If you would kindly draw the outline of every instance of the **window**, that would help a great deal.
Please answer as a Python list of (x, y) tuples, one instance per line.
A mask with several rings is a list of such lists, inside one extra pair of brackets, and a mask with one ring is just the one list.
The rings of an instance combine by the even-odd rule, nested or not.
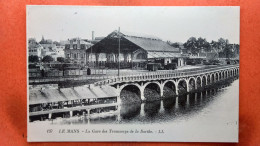
[(77, 49), (77, 45), (75, 44), (73, 44), (73, 49)]
[(81, 44), (80, 47), (82, 49), (86, 49), (85, 45), (83, 44)]

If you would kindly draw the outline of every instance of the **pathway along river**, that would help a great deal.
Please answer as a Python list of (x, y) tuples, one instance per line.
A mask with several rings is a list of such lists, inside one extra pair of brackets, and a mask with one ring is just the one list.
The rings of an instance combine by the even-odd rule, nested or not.
[(192, 93), (177, 97), (179, 98), (174, 97), (162, 100), (151, 102), (139, 104), (135, 104), (121, 105), (116, 113), (112, 114), (103, 114), (95, 118), (79, 117), (75, 117), (60, 119), (56, 119), (51, 122), (53, 124), (128, 124), (126, 123), (135, 124), (148, 124), (153, 123), (157, 124), (164, 123), (176, 123), (174, 124), (185, 122), (191, 124), (196, 124), (200, 123), (209, 124), (233, 124), (237, 125), (238, 115), (239, 84), (239, 79), (236, 80), (232, 80), (225, 84), (218, 87), (214, 89), (209, 89), (205, 91), (197, 93)]

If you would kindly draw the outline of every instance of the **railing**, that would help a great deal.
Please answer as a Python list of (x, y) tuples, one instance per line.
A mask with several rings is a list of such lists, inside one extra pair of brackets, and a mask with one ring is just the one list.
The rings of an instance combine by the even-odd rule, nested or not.
[[(120, 76), (119, 77), (114, 75), (92, 75), (88, 76), (68, 77), (59, 77), (47, 78), (33, 79), (29, 79), (29, 84), (32, 83), (54, 82), (69, 81), (75, 81), (90, 80), (94, 80), (94, 83), (97, 87), (97, 85), (101, 85), (114, 83), (120, 81), (127, 81), (135, 79), (142, 80), (151, 79), (155, 79), (164, 78), (161, 76), (168, 76), (168, 78), (183, 76), (192, 75), (200, 73), (204, 73), (208, 71), (214, 70), (225, 69), (234, 67), (238, 67), (238, 65), (223, 65), (219, 66), (210, 66), (202, 68), (186, 69), (182, 71), (178, 70), (159, 71), (153, 72), (139, 73), (131, 74)], [(95, 81), (95, 80), (101, 80), (96, 82)]]
[(103, 75), (94, 75), (96, 76), (90, 75), (92, 76), (86, 76), (70, 77), (57, 77), (49, 78), (29, 79), (29, 83), (35, 83), (50, 82), (54, 82), (67, 81), (71, 81), (86, 80), (97, 80), (108, 79), (108, 77)]
[(100, 81), (94, 83), (95, 86), (98, 86), (110, 84), (114, 84), (120, 82), (127, 82), (132, 81), (130, 82), (137, 81), (151, 80), (160, 79), (176, 78), (198, 75), (205, 74), (209, 73), (223, 70), (236, 68), (240, 66), (238, 65), (223, 65), (225, 66), (211, 67), (213, 68), (203, 69), (189, 69), (182, 71), (178, 71), (174, 70), (170, 71), (164, 71), (148, 73), (142, 73), (133, 75), (119, 76), (114, 76), (108, 79)]

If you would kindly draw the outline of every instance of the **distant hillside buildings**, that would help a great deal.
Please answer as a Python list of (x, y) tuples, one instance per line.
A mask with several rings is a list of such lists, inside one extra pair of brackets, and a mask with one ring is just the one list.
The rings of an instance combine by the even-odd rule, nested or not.
[(43, 36), (40, 42), (39, 40), (39, 44), (34, 38), (29, 38), (28, 43), (28, 48), (29, 56), (38, 56), (40, 60), (41, 59), (46, 56), (51, 56), (56, 62), (58, 57), (65, 57), (64, 51), (65, 45), (60, 44), (56, 44), (51, 40), (49, 39), (45, 40)]
[(43, 47), (38, 43), (37, 43), (35, 38), (30, 38), (28, 41), (28, 50), (29, 56), (38, 56), (40, 59), (42, 57), (42, 53)]

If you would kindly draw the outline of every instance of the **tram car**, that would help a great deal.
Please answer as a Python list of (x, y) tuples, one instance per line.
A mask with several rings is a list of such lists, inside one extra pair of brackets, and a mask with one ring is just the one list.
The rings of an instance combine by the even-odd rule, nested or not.
[(175, 63), (169, 63), (165, 65), (162, 63), (148, 63), (147, 66), (147, 70), (150, 71), (165, 70), (175, 70), (177, 68), (177, 64)]
[(161, 66), (161, 64), (159, 63), (148, 63), (147, 66), (147, 70), (152, 71), (157, 71)]
[(68, 64), (64, 63), (66, 64), (45, 64), (40, 67), (38, 65), (32, 64), (29, 65), (29, 77), (31, 78), (48, 77), (55, 77), (72, 76), (82, 76), (83, 74), (83, 68), (77, 65)]
[(177, 64), (175, 63), (169, 63), (163, 67), (167, 70), (175, 70), (177, 68)]

